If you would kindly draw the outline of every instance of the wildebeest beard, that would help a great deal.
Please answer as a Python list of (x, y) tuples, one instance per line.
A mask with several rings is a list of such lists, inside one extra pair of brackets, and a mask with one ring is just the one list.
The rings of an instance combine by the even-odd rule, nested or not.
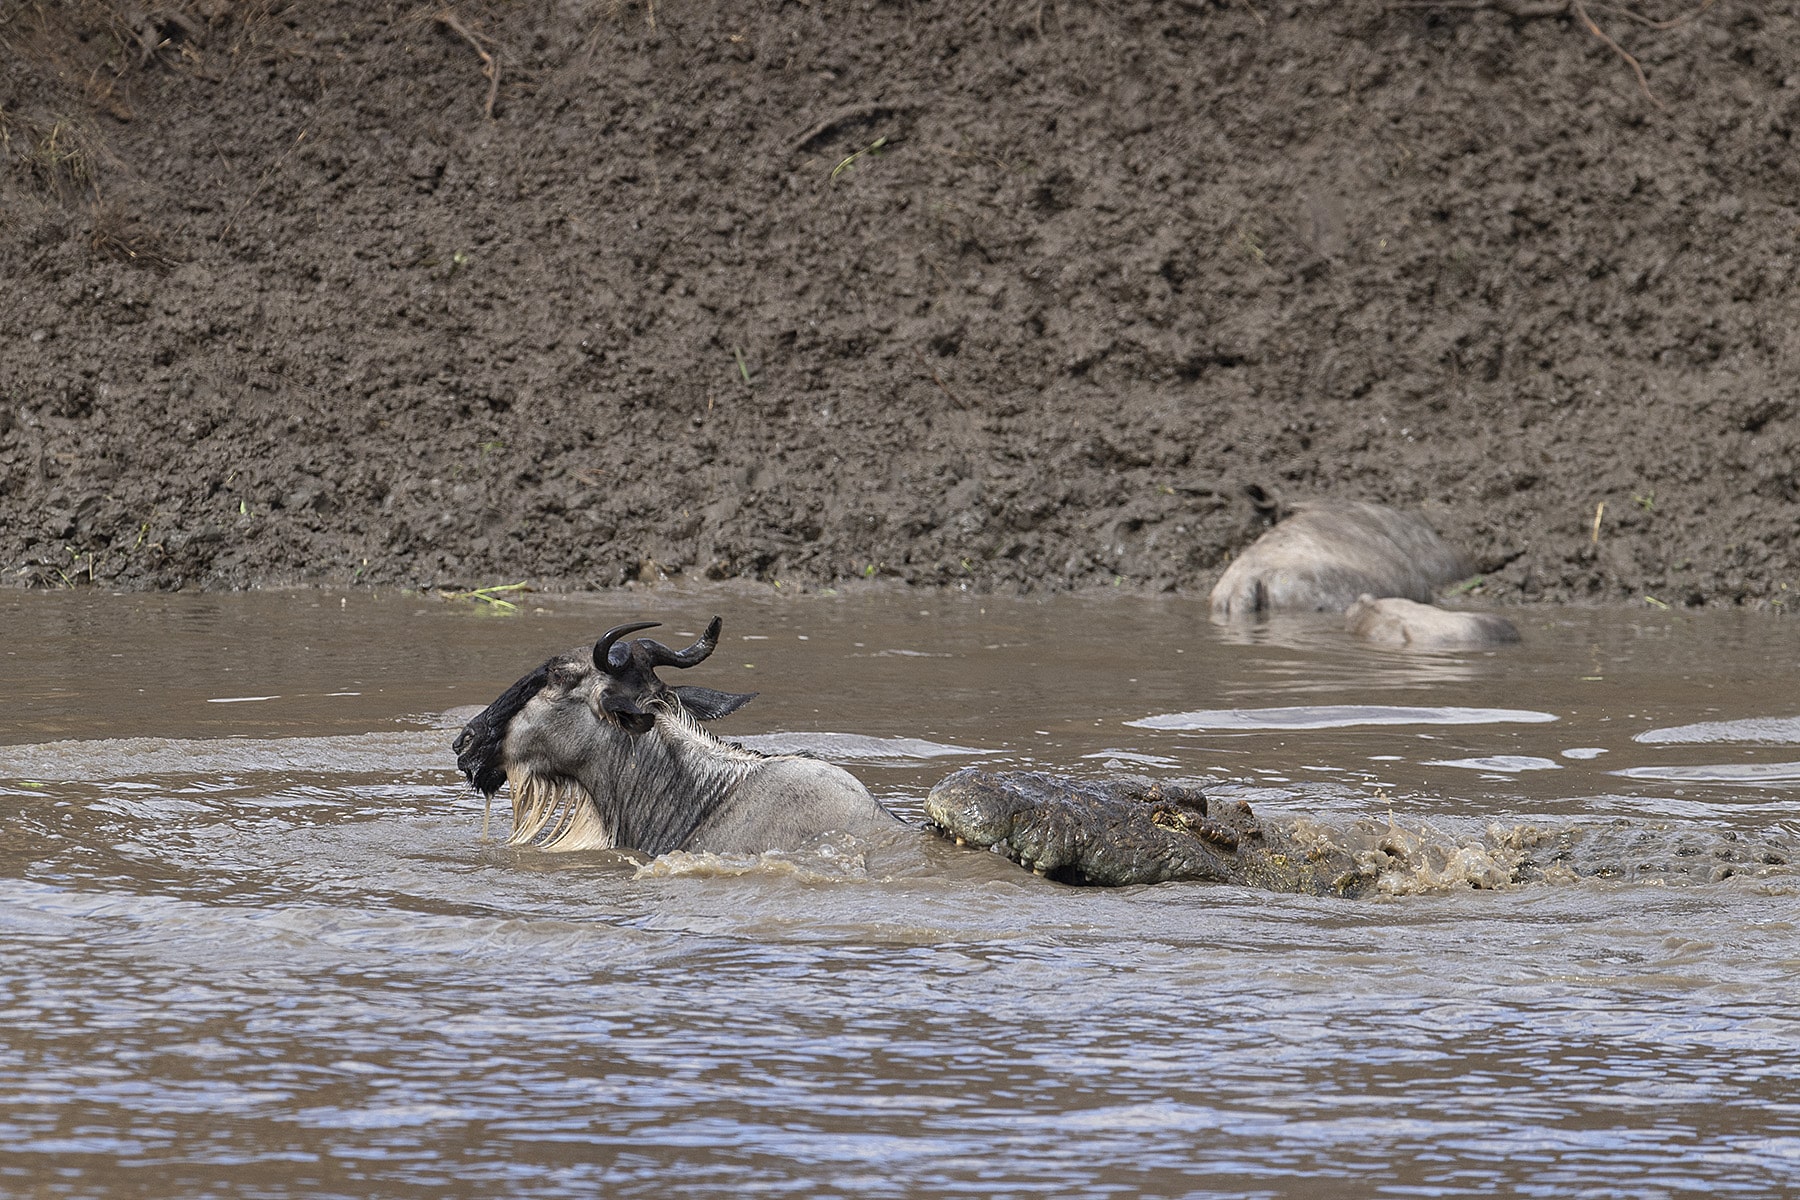
[[(571, 778), (549, 779), (520, 772), (512, 785), (513, 830), (507, 841), (510, 846), (536, 844), (545, 849), (565, 850), (608, 849), (617, 846), (615, 835), (605, 821), (601, 820), (591, 796), (579, 782)], [(487, 837), (489, 812), (484, 812), (482, 838)]]

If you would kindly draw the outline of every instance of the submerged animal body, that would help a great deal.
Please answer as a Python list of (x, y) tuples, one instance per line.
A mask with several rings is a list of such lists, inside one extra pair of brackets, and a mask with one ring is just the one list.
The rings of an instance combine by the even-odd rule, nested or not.
[(1476, 649), (1516, 643), (1521, 638), (1515, 625), (1494, 613), (1450, 611), (1399, 597), (1377, 598), (1364, 593), (1345, 613), (1346, 627), (1351, 634), (1378, 644), (1426, 649)]
[(1216, 619), (1240, 619), (1270, 612), (1343, 612), (1363, 594), (1429, 602), (1435, 590), (1468, 574), (1470, 564), (1419, 515), (1365, 502), (1300, 503), (1293, 514), (1262, 536), (1231, 563), (1211, 592), (1211, 610)]
[(628, 633), (655, 627), (655, 622), (626, 625), (609, 630), (592, 648), (552, 658), (523, 678), (463, 727), (452, 746), (467, 780), (491, 799), (504, 783), (510, 785), (513, 813), (512, 843), (557, 850), (632, 849), (655, 855), (677, 850), (734, 854), (798, 847), (830, 831), (861, 835), (899, 825), (852, 775), (831, 763), (796, 755), (765, 755), (720, 741), (701, 724), (735, 711), (754, 696), (667, 684), (655, 675), (658, 667), (688, 668), (704, 660), (716, 646), (722, 622), (716, 617), (699, 640), (682, 652), (648, 639), (623, 640)]

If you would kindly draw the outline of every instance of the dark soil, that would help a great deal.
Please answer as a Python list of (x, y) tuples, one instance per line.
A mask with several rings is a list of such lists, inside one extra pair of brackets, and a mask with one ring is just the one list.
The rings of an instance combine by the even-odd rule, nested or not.
[[(1037, 590), (1099, 585), (1202, 591), (1283, 503), (1324, 495), (1416, 506), (1476, 557), (1491, 597), (1780, 605), (1800, 583), (1800, 16), (1787, 4), (1723, 0), (1666, 29), (1590, 0), (1586, 10), (1646, 76), (1570, 13), (1516, 16), (1555, 5), (1195, 0), (544, 3), (170, 0), (151, 15), (109, 0), (27, 0), (0, 8), (0, 568), (11, 585), (224, 588), (295, 583), (596, 588), (667, 577), (751, 578), (812, 587), (876, 575), (922, 584)], [(1673, 18), (1702, 0), (1645, 0), (1645, 16)]]

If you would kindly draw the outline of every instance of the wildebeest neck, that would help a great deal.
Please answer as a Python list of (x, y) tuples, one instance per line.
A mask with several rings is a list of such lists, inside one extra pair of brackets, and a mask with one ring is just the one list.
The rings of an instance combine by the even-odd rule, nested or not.
[(553, 778), (531, 774), (527, 768), (515, 766), (511, 775), (514, 816), (513, 844), (534, 844), (547, 849), (570, 850), (629, 847), (655, 855), (681, 847), (727, 802), (737, 786), (764, 756), (714, 739), (677, 703), (658, 704), (654, 731), (638, 736), (620, 734), (600, 740), (571, 777)]

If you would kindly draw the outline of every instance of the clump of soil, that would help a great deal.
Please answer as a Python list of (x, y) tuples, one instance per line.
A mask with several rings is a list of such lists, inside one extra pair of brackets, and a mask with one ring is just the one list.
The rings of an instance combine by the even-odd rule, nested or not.
[(1724, 0), (1665, 28), (1599, 6), (1007, 0), (991, 5), (629, 3), (391, 5), (175, 0), (149, 15), (102, 0), (73, 0), (0, 15), (0, 259), (0, 571), (15, 586), (236, 587), (299, 582), (590, 588), (683, 575), (822, 584), (871, 576), (983, 588), (1202, 588), (1288, 502), (1323, 495), (1416, 506), (1475, 557), (1492, 597), (1779, 604), (1792, 594), (1800, 523), (1800, 19), (1786, 7)]

